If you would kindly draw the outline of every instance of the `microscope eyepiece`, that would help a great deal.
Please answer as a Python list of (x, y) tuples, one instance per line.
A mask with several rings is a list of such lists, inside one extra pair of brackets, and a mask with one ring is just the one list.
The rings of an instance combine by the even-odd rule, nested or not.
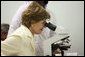
[(49, 22), (48, 24), (46, 21), (45, 26), (54, 31), (56, 30), (56, 25), (53, 24)]

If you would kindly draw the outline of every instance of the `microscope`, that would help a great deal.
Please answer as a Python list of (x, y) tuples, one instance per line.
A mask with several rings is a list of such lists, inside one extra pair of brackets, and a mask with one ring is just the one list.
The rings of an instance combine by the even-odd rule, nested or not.
[[(69, 49), (71, 46), (72, 45), (69, 45), (70, 40), (68, 38), (71, 36), (67, 36), (63, 37), (63, 38), (56, 41), (51, 44), (51, 55), (54, 56), (55, 56), (55, 51), (58, 49), (60, 49), (61, 52), (60, 52), (63, 57), (64, 55), (64, 51)], [(57, 26), (49, 22), (48, 24), (46, 21), (45, 26), (48, 27), (50, 30), (55, 31), (56, 31)]]
[(57, 41), (51, 44), (52, 56), (55, 56), (55, 52), (54, 54), (55, 50), (60, 49), (62, 57), (63, 55), (64, 57), (64, 51), (69, 49), (71, 45), (68, 44), (70, 40), (68, 38), (70, 37), (68, 36), (64, 38), (59, 40), (60, 41)]

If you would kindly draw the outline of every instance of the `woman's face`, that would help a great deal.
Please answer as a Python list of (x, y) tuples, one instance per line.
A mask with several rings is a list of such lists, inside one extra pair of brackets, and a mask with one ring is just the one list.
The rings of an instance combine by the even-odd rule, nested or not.
[(31, 24), (31, 25), (30, 29), (33, 34), (40, 34), (45, 26), (44, 25), (46, 21), (47, 20), (42, 20), (36, 23)]

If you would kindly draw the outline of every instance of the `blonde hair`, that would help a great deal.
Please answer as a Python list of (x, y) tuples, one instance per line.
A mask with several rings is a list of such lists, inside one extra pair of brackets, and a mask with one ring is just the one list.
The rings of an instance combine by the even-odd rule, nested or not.
[(39, 22), (40, 21), (46, 19), (50, 19), (50, 14), (40, 5), (36, 2), (34, 2), (36, 1), (32, 2), (29, 6), (22, 14), (22, 24), (29, 28), (31, 25), (31, 21)]

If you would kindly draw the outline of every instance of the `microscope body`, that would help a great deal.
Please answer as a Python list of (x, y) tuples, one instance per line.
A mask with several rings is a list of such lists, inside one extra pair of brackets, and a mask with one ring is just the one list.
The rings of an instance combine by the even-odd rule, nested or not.
[[(65, 36), (67, 37), (60, 39), (60, 40), (55, 42), (51, 44), (51, 50), (52, 56), (55, 56), (55, 51), (59, 49), (62, 56), (64, 56), (64, 51), (66, 50), (67, 51), (71, 46), (69, 43), (70, 40), (69, 39), (68, 40), (69, 36)], [(60, 41), (60, 42), (59, 43), (59, 41)]]
[[(43, 51), (45, 52), (45, 55), (49, 55), (49, 56), (55, 56), (54, 52), (58, 49), (60, 49), (62, 57), (64, 55), (64, 51), (63, 50), (68, 50), (68, 48), (70, 48), (71, 45), (65, 45), (65, 43), (70, 42), (68, 41), (69, 36), (68, 33), (64, 29), (64, 28), (60, 26), (56, 26), (53, 24), (52, 23), (47, 23), (44, 25), (47, 26), (51, 30), (51, 34), (54, 34), (52, 35), (51, 40), (50, 40), (51, 42), (50, 41), (47, 50), (49, 50), (48, 53), (46, 53), (46, 50)], [(67, 41), (66, 40), (67, 40)], [(66, 42), (65, 41), (66, 41)]]

